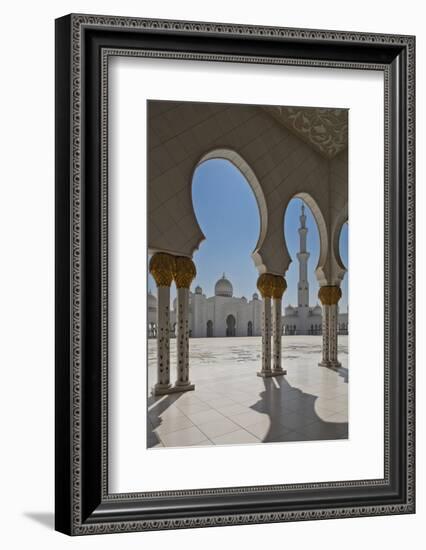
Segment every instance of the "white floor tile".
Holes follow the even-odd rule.
[[[163,419],[161,422],[154,430],[160,437],[160,438],[164,435],[186,428],[193,427],[194,425],[189,418],[185,416],[181,416],[173,419]]]
[[[215,410],[211,408],[207,410],[199,412],[193,413],[188,413],[188,417],[192,420],[192,422],[199,425],[210,422],[215,421],[219,421],[225,418],[225,417]]]
[[[199,425],[199,429],[210,439],[241,429],[239,425],[226,418],[219,420],[215,420],[210,422],[204,423]]]
[[[167,447],[176,447],[193,445],[198,444],[208,438],[204,435],[198,428],[194,426],[194,427],[179,430],[161,437],[162,444]]]
[[[236,431],[217,437],[212,440],[214,444],[219,445],[240,444],[259,443],[260,441],[259,439],[245,430],[241,429],[241,430]]]

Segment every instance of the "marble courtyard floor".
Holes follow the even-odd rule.
[[[260,337],[190,339],[190,379],[195,385],[195,391],[148,398],[148,417],[147,444],[149,448],[211,445],[248,444],[266,442],[281,442],[344,439],[348,438],[348,336],[339,336],[339,359],[343,366],[335,371],[317,366],[321,356],[321,336],[283,336],[282,341],[283,368],[287,369],[287,375],[266,379],[256,376],[260,366],[261,341]],[[148,387],[152,388],[156,379],[156,340],[148,340],[149,365],[148,372]],[[171,381],[175,380],[175,341],[171,339]]]

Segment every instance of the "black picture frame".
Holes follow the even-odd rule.
[[[56,20],[56,443],[56,530],[71,535],[78,535],[164,529],[415,513],[414,401],[414,270],[415,38],[411,36],[269,27],[72,14]],[[137,50],[150,57],[203,59],[252,63],[278,63],[351,69],[376,69],[384,72],[385,90],[385,319],[385,384],[384,479],[374,480],[161,492],[146,494],[109,494],[107,483],[107,438],[106,411],[108,384],[105,376],[107,295],[105,286],[106,192],[105,153],[102,149],[108,109],[103,89],[108,55],[130,55]]]

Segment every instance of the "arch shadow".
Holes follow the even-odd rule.
[[[348,422],[326,422],[315,412],[315,403],[318,397],[304,392],[290,385],[284,377],[278,377],[274,379],[263,379],[264,389],[259,395],[259,400],[249,408],[268,416],[270,423],[268,431],[262,438],[262,442],[282,442],[300,441],[339,440],[348,438]]]
[[[149,396],[147,403],[147,417],[146,421],[147,425],[147,447],[150,448],[154,447],[161,442],[154,430],[161,425],[162,421],[161,415],[182,396],[182,393],[176,393],[163,396]]]

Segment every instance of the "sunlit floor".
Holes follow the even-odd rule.
[[[344,439],[348,438],[348,361],[347,336],[339,336],[339,357],[342,367],[336,371],[318,366],[321,356],[321,336],[284,336],[282,340],[283,368],[287,369],[287,375],[266,379],[256,376],[260,367],[261,337],[190,339],[190,378],[196,389],[189,392],[148,398],[148,417],[147,444],[149,448],[237,444]],[[149,339],[148,348],[149,354],[148,387],[152,387],[156,380],[156,342]],[[171,340],[171,380],[175,380],[175,341]]]

